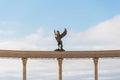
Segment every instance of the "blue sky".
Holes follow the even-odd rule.
[[[1,29],[8,29],[17,30],[18,34],[21,35],[25,35],[30,33],[34,31],[40,27],[44,27],[45,29],[45,31],[49,31],[51,28],[51,30],[55,28],[61,29],[65,27],[69,29],[69,30],[82,31],[88,29],[88,28],[101,22],[111,18],[112,17],[119,14],[120,13],[119,8],[119,0],[107,0],[103,1],[103,0],[98,1],[94,0],[74,0],[76,1],[70,0],[63,0],[59,1],[51,0],[18,0],[20,1],[12,0],[4,0],[0,1],[0,11],[1,9],[0,17],[1,17],[0,21],[12,21],[16,23],[16,25],[2,26],[1,25]],[[24,33],[21,33],[22,32]]]
[[[71,50],[120,50],[120,37],[119,39],[120,31],[120,4],[119,6],[120,0],[65,0],[12,0],[0,0],[0,49],[19,50],[50,50],[52,51],[57,48],[57,44],[54,37],[54,32],[53,34],[54,29],[59,30],[60,30],[61,33],[66,27],[68,31],[68,32],[67,36],[63,39],[64,49],[68,51]],[[65,60],[63,69],[65,69],[63,73],[68,75],[64,75],[64,80],[83,80],[93,80],[93,64],[92,59],[82,59],[78,60]],[[55,80],[57,79],[56,74],[57,76],[57,61],[55,60],[43,60],[39,59],[39,60],[30,59],[28,62],[28,79],[31,80]],[[22,79],[21,60],[19,59],[0,59],[0,64],[3,66],[0,66],[1,74],[3,75],[0,75],[0,80],[17,80],[15,79],[20,80]],[[99,73],[100,79],[101,80],[119,80],[120,71],[119,66],[120,68],[120,64],[116,64],[120,61],[119,59],[100,59],[99,67],[100,71]],[[74,63],[76,63],[71,65],[72,61]],[[8,68],[7,66],[13,66]],[[86,74],[84,72],[85,70]],[[73,68],[76,67],[75,69]]]

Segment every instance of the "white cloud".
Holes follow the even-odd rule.
[[[0,30],[0,35],[3,35],[1,36],[6,35],[12,35],[16,33],[15,31],[9,30]]]
[[[49,50],[53,48],[54,49],[53,47],[55,46],[52,45],[54,40],[53,41],[54,37],[52,38],[53,37],[49,35],[45,36],[43,29],[42,30],[41,28],[36,31],[36,32],[24,37],[20,39],[14,40],[7,40],[9,39],[5,40],[0,40],[0,49],[16,50]],[[2,31],[1,29],[0,33],[2,34],[6,34],[8,37],[11,32],[12,34],[12,31]]]
[[[53,42],[53,36],[50,36],[48,31],[47,34],[49,35],[46,36],[45,34],[47,33],[42,30],[44,29],[39,28],[41,29],[39,29],[34,33],[29,35],[24,38],[25,41],[33,43],[39,43],[39,42],[43,43],[47,44],[45,43],[49,43]]]
[[[120,36],[119,38],[120,32],[120,23],[119,25],[120,19],[120,15],[114,17],[109,20],[103,22],[95,26],[91,27],[87,30],[83,32],[75,33],[73,33],[69,34],[70,32],[68,31],[69,37],[65,37],[68,38],[64,40],[64,44],[65,49],[70,50],[94,50],[99,49],[97,50],[104,49],[120,49]],[[0,44],[0,48],[3,49],[17,49],[38,50],[51,50],[57,47],[57,42],[55,41],[54,34],[53,32],[43,32],[45,31],[41,28],[35,32],[28,35],[20,39],[12,41],[12,40],[1,41]],[[0,30],[0,34],[3,35],[4,33],[4,35],[15,34],[15,32],[13,31],[6,31]]]
[[[0,21],[0,26],[11,25],[15,25],[18,24],[14,21]]]
[[[85,48],[89,50],[93,49],[92,50],[96,49],[94,50],[99,49],[97,50],[106,49],[120,49],[120,36],[119,38],[120,34],[120,30],[119,32],[120,28],[120,23],[119,25],[120,19],[120,15],[119,15],[117,16],[116,16],[109,20],[103,22],[95,26],[94,26],[83,32],[76,33],[72,34],[71,39],[69,42],[72,42],[73,44],[77,44],[76,46],[80,48],[85,49]]]
[[[34,50],[34,46],[32,45],[30,45],[21,41],[1,41],[0,44],[0,49],[4,49],[13,50],[21,49],[26,50],[24,49],[30,48],[28,49],[33,48]],[[30,46],[30,47],[29,48],[29,46]]]
[[[94,26],[83,32],[76,33],[70,34],[70,36],[63,42],[69,44],[64,45],[65,49],[72,50],[94,50],[99,49],[97,50],[104,49],[120,49],[120,41],[119,43],[120,37],[119,38],[120,33],[119,28],[120,30],[120,23],[119,25],[120,20],[120,16],[116,16],[109,20],[103,22],[95,26]],[[56,48],[57,47],[57,43],[54,42],[56,42],[53,35],[52,36],[50,35],[54,33],[48,33],[50,32],[45,33],[43,29],[38,29],[36,32],[15,41],[10,40],[2,41],[0,43],[0,49],[12,49],[31,50],[51,50]],[[72,75],[76,78],[72,79],[71,77],[71,79],[69,78],[69,80],[81,79],[92,80],[94,72],[93,73],[94,68],[92,60],[85,61],[81,60],[74,60],[76,61],[70,60],[64,60],[63,65],[63,74],[65,79],[68,79],[68,77],[72,76]],[[32,59],[31,62],[28,63],[29,76],[28,78],[32,80],[36,80],[41,78],[45,80],[56,80],[58,75],[57,68],[58,70],[57,61],[55,60],[50,60],[40,61],[42,60],[34,61],[32,63]],[[108,80],[112,78],[114,79],[114,76],[110,75],[111,74],[116,74],[117,78],[120,79],[119,74],[120,69],[119,71],[120,64],[116,64],[120,61],[117,58],[115,61],[111,60],[103,60],[103,62],[100,58],[99,63],[99,71],[100,79],[104,79]],[[13,68],[3,67],[1,65],[1,73],[5,71],[4,76],[7,72],[11,72],[12,69],[13,71]],[[18,65],[14,65],[17,67],[18,67]],[[8,62],[7,66],[9,64]],[[37,77],[34,77],[35,75]],[[7,70],[5,69],[8,68]],[[9,75],[11,74],[6,74]],[[34,76],[32,76],[33,74]],[[69,35],[69,32],[68,33]],[[49,35],[46,35],[47,34]],[[89,78],[86,78],[87,77]]]

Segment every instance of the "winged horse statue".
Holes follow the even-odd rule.
[[[57,51],[64,51],[62,41],[61,39],[67,34],[67,29],[65,28],[63,32],[64,33],[59,34],[61,33],[57,30],[58,31],[54,30],[55,38],[56,39],[58,44],[58,48]]]

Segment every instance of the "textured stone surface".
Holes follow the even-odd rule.
[[[4,57],[19,58],[23,57],[28,58],[92,58],[97,57],[104,58],[119,57],[120,57],[120,50],[112,50],[98,51],[24,51],[10,50],[0,50],[0,57]]]

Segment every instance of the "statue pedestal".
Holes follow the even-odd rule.
[[[63,49],[56,49],[53,51],[66,51]]]

